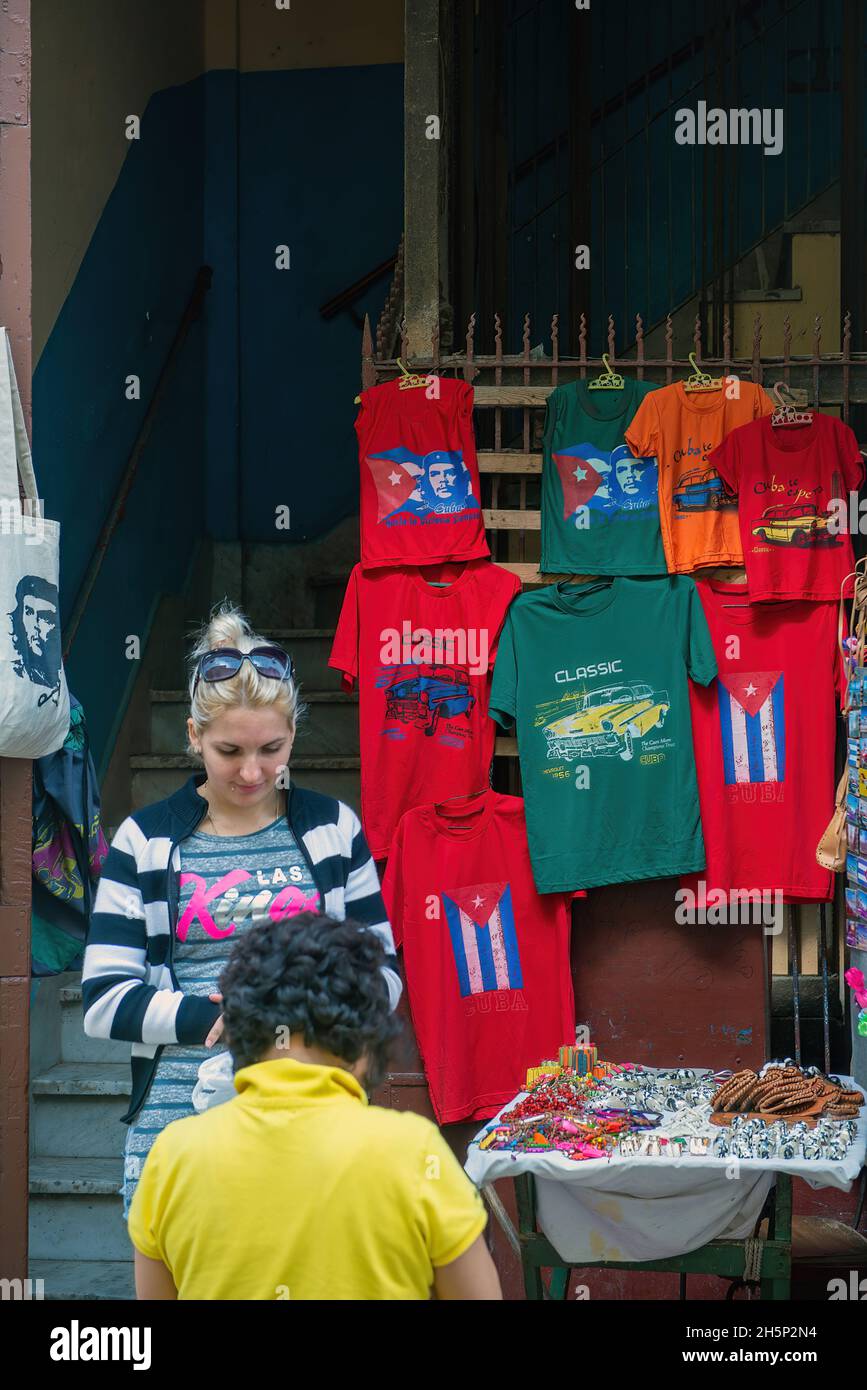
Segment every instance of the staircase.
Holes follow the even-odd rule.
[[[69,974],[39,983],[41,1020],[49,1019],[54,1038],[40,1049],[57,1057],[50,1065],[33,1058],[31,1094],[30,1227],[30,1277],[43,1279],[46,1299],[134,1299],[133,1253],[122,1214],[121,1186],[125,1127],[119,1121],[130,1101],[129,1044],[88,1038],[83,1029],[80,975]],[[297,734],[290,767],[299,784],[338,797],[360,811],[357,695],[341,692],[339,674],[327,666],[335,624],[349,572],[312,578],[313,601],[309,613],[324,626],[299,629],[261,626],[258,630],[291,651],[308,713]],[[181,643],[173,659],[158,662],[161,672],[174,674],[164,688],[149,688],[148,734],[129,757],[129,804],[133,810],[170,794],[200,765],[185,754],[188,701],[184,687]],[[160,633],[156,629],[150,643],[159,645]]]

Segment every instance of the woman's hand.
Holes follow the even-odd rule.
[[[210,1048],[218,1041],[222,1034],[224,1024],[223,1015],[221,1014],[210,1031],[205,1041],[205,1047]],[[208,996],[211,1001],[216,1002],[222,1002],[223,996],[219,993],[213,993]]]

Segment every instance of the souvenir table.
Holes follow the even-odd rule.
[[[741,1118],[727,1132],[710,1124],[710,1104],[682,1105],[647,1136],[653,1154],[612,1152],[605,1156],[576,1159],[552,1148],[533,1151],[479,1147],[531,1093],[524,1091],[477,1134],[470,1145],[465,1166],[521,1258],[528,1298],[544,1297],[541,1269],[551,1268],[550,1297],[565,1297],[570,1268],[591,1266],[681,1273],[682,1283],[688,1273],[706,1273],[761,1282],[763,1298],[788,1299],[791,1264],[792,1177],[800,1177],[814,1188],[835,1187],[847,1191],[862,1170],[867,1152],[867,1108],[849,1122],[848,1146],[842,1156],[804,1157],[800,1141],[797,1156],[739,1157],[735,1135],[750,1133],[748,1117]],[[496,1179],[515,1178],[519,1226],[516,1232],[492,1186]],[[730,1151],[723,1156],[697,1152],[712,1134],[711,1148],[724,1132]],[[752,1239],[767,1203],[768,1240]],[[664,1082],[676,1074],[640,1067],[641,1075]],[[712,1073],[695,1070],[696,1084],[713,1089]],[[809,1132],[815,1136],[830,1133],[829,1121]],[[782,1135],[804,1133],[778,1125]],[[856,1090],[849,1078],[841,1078],[842,1085]]]

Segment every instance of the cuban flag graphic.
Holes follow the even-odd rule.
[[[785,736],[784,678],[781,671],[748,673],[736,672],[720,673],[717,686],[726,786],[747,783],[779,783],[785,780],[786,741]]]
[[[442,896],[462,997],[493,991],[521,990],[523,982],[510,887],[507,883],[494,883],[453,890]]]
[[[610,455],[596,450],[589,443],[571,446],[552,456],[558,472],[563,492],[564,506],[564,520],[567,520],[581,508],[588,505],[596,495],[600,488],[607,483],[607,476],[611,470]]]
[[[396,449],[379,456],[367,456],[366,461],[372,475],[377,492],[378,512],[378,523],[403,507],[417,487],[422,471],[422,458],[405,449]]]

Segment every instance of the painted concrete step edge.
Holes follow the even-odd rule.
[[[131,1095],[131,1072],[128,1064],[103,1062],[60,1062],[32,1080],[31,1090],[33,1096],[124,1096]]]
[[[72,1259],[30,1260],[29,1275],[32,1280],[42,1280],[45,1301],[74,1301],[135,1300],[133,1257],[131,1253],[129,1260],[84,1260]]]
[[[99,1195],[116,1196],[123,1180],[123,1158],[67,1157],[55,1157],[35,1155],[29,1161],[29,1190],[32,1195],[48,1196],[66,1194]]]

